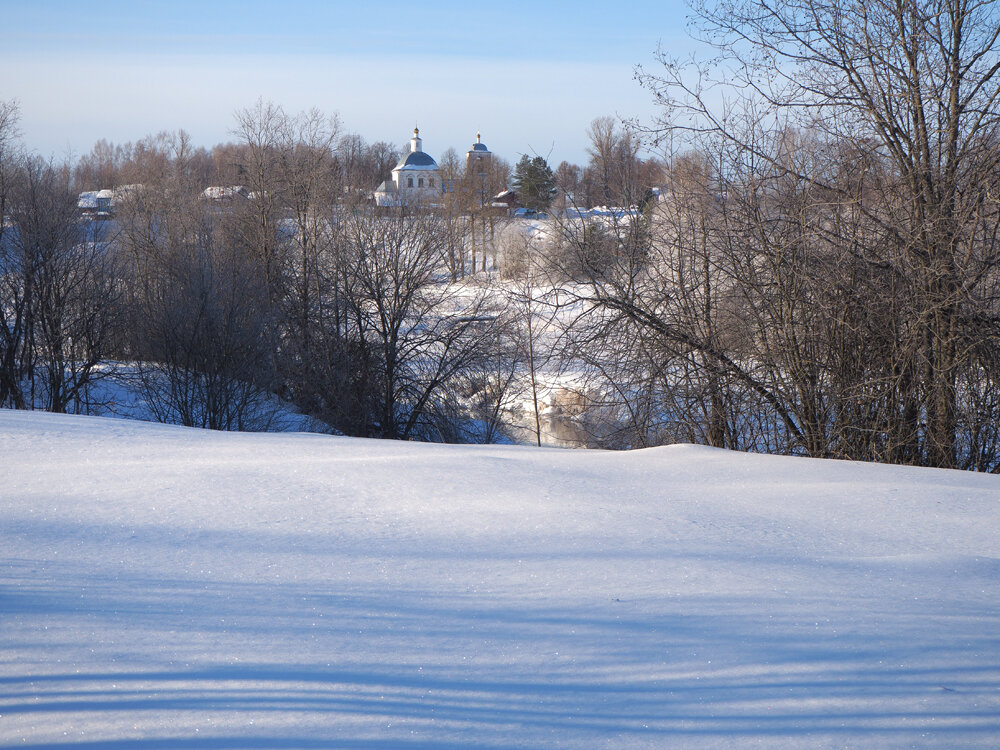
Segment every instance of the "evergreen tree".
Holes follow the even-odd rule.
[[[543,211],[548,209],[556,193],[556,185],[553,173],[545,159],[539,156],[531,158],[524,154],[516,165],[513,181],[513,186],[519,197],[522,206],[532,210]]]

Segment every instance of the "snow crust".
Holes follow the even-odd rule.
[[[686,445],[624,453],[379,442],[319,435],[218,433],[122,420],[0,411],[0,746],[27,748],[744,748],[997,747],[1000,729],[1000,478],[966,473],[740,454]]]

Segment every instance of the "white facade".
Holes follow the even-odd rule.
[[[392,171],[392,180],[384,182],[375,190],[374,197],[378,206],[385,206],[419,203],[432,203],[440,197],[442,189],[438,166],[435,160],[422,150],[422,140],[419,135],[419,129],[415,127],[410,143],[410,152],[403,157]]]

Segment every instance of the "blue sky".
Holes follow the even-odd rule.
[[[86,153],[99,137],[120,143],[163,130],[186,129],[198,144],[208,146],[230,139],[234,111],[264,97],[293,112],[312,107],[340,116],[344,128],[368,139],[405,143],[415,122],[419,123],[426,149],[436,156],[450,145],[464,152],[479,128],[488,147],[513,162],[524,152],[541,154],[551,161],[585,161],[586,129],[592,118],[603,115],[648,118],[654,114],[649,95],[631,80],[634,64],[651,62],[657,44],[682,53],[691,47],[685,36],[683,2],[635,0],[625,4],[578,2],[517,3],[399,2],[326,2],[245,0],[241,2],[153,2],[108,0],[91,4],[39,0],[29,3],[5,3],[0,38],[0,98],[20,101],[25,144],[48,157]]]

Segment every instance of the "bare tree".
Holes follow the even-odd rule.
[[[465,435],[464,441],[494,443],[503,436],[510,421],[509,414],[524,391],[522,371],[525,365],[525,351],[522,321],[518,314],[516,299],[513,304],[505,304],[498,309],[496,304],[486,305],[481,313],[478,355],[470,358],[470,363],[460,377],[459,392],[469,404],[469,414],[475,425],[470,435]]]
[[[577,206],[583,197],[580,192],[582,177],[582,171],[580,167],[563,160],[555,170],[554,175],[558,192],[557,200],[563,208],[570,206]]]
[[[179,200],[178,193],[145,186],[140,204],[127,219],[132,226],[121,234],[121,243],[130,258],[131,334],[132,358],[141,392],[153,416],[160,421],[224,430],[266,429],[272,415],[269,392],[274,382],[274,329],[266,284],[255,254],[249,253],[234,234],[234,226],[189,192],[188,200]]]
[[[399,154],[397,147],[385,142],[367,143],[362,136],[355,134],[346,134],[338,140],[335,151],[335,162],[345,189],[350,191],[351,195],[357,197],[370,193],[373,187],[390,178],[392,168],[398,160]]]
[[[246,215],[243,242],[258,255],[273,304],[281,297],[286,246],[282,241],[278,227],[282,207],[286,201],[281,174],[281,162],[282,146],[289,128],[289,117],[279,105],[261,99],[252,107],[237,111],[234,133],[243,147],[241,156],[246,160],[239,166],[250,194],[250,199],[245,207]]]
[[[235,208],[221,209],[202,197],[200,159],[185,133],[161,136],[146,148],[140,186],[124,193],[116,219],[121,228],[115,240],[127,264],[123,273],[129,308],[129,358],[138,376],[138,384],[153,416],[162,421],[226,430],[266,428],[269,418],[268,393],[273,386],[276,329],[270,291],[259,246],[247,243],[243,223],[234,220]]]
[[[309,358],[312,341],[312,317],[322,300],[321,267],[331,252],[333,207],[341,192],[334,168],[334,150],[339,134],[339,123],[336,117],[327,117],[315,109],[287,119],[281,135],[278,175],[287,207],[294,222],[295,231],[290,251],[291,266],[286,275],[290,289],[285,299],[286,315],[292,329],[291,340],[298,349],[297,358]]]
[[[18,158],[18,136],[19,109],[16,101],[0,101],[0,260],[0,355],[0,405],[11,405],[17,408],[25,407],[20,385],[22,373],[22,353],[25,339],[24,320],[26,303],[16,268],[12,267],[15,256],[10,232],[8,228],[11,193],[15,168]]]
[[[122,184],[121,175],[123,169],[130,156],[131,146],[117,145],[110,143],[104,138],[95,143],[90,152],[79,159],[74,167],[74,183],[79,190],[97,190],[111,188]]]
[[[981,341],[995,335],[998,214],[992,192],[1000,154],[1000,63],[997,58],[1000,17],[995,5],[936,0],[899,3],[846,0],[825,4],[795,0],[771,6],[737,0],[695,5],[701,32],[722,53],[716,66],[693,70],[663,56],[666,67],[654,75],[640,70],[640,78],[666,107],[658,134],[678,142],[687,136],[711,136],[718,152],[733,150],[723,182],[728,205],[737,210],[742,229],[756,240],[741,270],[753,273],[753,307],[779,323],[758,358],[777,357],[768,379],[747,376],[735,358],[721,359],[702,338],[690,343],[710,354],[727,374],[737,374],[780,415],[792,447],[821,455],[842,444],[847,431],[828,427],[834,415],[857,421],[862,414],[829,394],[884,394],[874,401],[861,400],[882,415],[856,424],[854,446],[864,431],[889,435],[894,447],[874,450],[881,440],[869,440],[869,457],[951,466],[985,464],[964,454],[967,434],[981,435],[982,417],[963,404],[983,366]],[[849,346],[876,345],[881,330],[891,330],[892,347],[874,346],[887,361],[885,371],[867,370],[833,386],[832,373],[846,374],[845,365],[831,362],[821,332],[835,340],[857,322],[846,317],[849,307],[889,299],[880,322],[866,320],[863,342],[852,336]],[[819,273],[834,274],[846,267],[865,281],[864,292],[836,299],[818,291]],[[861,151],[852,161],[862,170],[855,180],[807,155],[819,149],[842,156]],[[638,320],[673,336],[672,322],[656,315]],[[789,137],[810,130],[817,147],[790,146]],[[727,99],[716,93],[723,77],[742,95]],[[781,282],[775,295],[765,296],[767,278]],[[773,269],[766,278],[760,275],[762,261]]]
[[[136,363],[143,395],[153,415],[160,421],[221,430],[259,430],[268,428],[273,415],[269,392],[272,343],[268,341],[267,300],[264,287],[254,287],[255,274],[244,274],[243,260],[229,248],[213,244],[207,234],[180,254],[172,254],[167,265],[144,285],[135,333],[142,338],[136,345],[140,357]]]
[[[485,295],[473,288],[464,290],[442,283],[441,271],[445,268],[445,244],[439,219],[431,215],[401,210],[393,214],[354,214],[345,218],[345,240],[349,253],[345,266],[350,323],[349,338],[359,350],[355,361],[375,387],[375,399],[362,434],[399,439],[416,438],[438,440],[458,439],[454,427],[456,390],[460,387],[460,377],[482,357],[484,342],[495,342],[494,317],[483,313]]]
[[[0,401],[22,408],[40,408],[63,413],[86,400],[87,388],[104,374],[98,367],[117,339],[117,329],[121,321],[114,253],[108,248],[89,241],[76,214],[76,195],[69,190],[68,170],[36,158],[24,157],[14,171],[8,207],[9,234],[2,239],[0,287],[2,312],[4,361]]]
[[[627,205],[638,201],[641,193],[638,185],[639,151],[638,141],[629,130],[620,127],[613,117],[606,116],[593,119],[587,131],[590,142],[588,153],[590,157],[589,169],[595,184],[592,188],[591,200],[599,201],[605,205]]]

